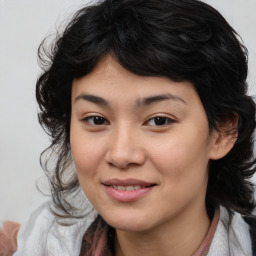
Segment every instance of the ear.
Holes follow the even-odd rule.
[[[217,160],[223,157],[228,154],[233,147],[237,139],[238,135],[238,127],[239,117],[237,113],[231,113],[231,114],[227,119],[227,120],[220,125],[219,124],[219,129],[217,132],[216,130],[212,131],[212,136],[211,147],[210,151],[209,158],[213,160]]]

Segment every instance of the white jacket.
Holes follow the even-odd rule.
[[[94,210],[84,218],[77,220],[75,225],[69,226],[63,226],[57,223],[56,218],[50,211],[51,201],[43,205],[32,214],[27,222],[22,225],[20,230],[18,233],[18,249],[14,256],[79,256],[80,252],[82,239],[85,232],[88,227],[95,218],[97,214]],[[249,230],[249,226],[244,220],[240,214],[235,213],[231,221],[228,212],[224,207],[220,207],[220,218],[207,256],[253,256],[252,251],[251,239]]]

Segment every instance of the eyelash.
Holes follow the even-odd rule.
[[[175,122],[176,121],[168,117],[164,116],[156,116],[149,119],[145,122],[144,121],[143,125],[147,125],[152,121],[154,121],[155,125],[148,125],[151,126],[165,126],[169,124],[171,124]],[[81,121],[84,122],[91,124],[89,125],[97,126],[108,125],[110,124],[108,120],[101,116],[93,115],[94,116],[89,116],[82,119]],[[159,122],[160,120],[160,124],[157,125],[156,122]],[[92,120],[93,120],[93,122],[89,122]],[[100,122],[97,124],[95,123]]]
[[[165,126],[167,125],[175,122],[176,121],[168,117],[164,116],[159,115],[161,116],[156,116],[149,119],[143,124],[145,124],[150,122],[153,121],[155,122],[155,125],[149,125],[151,126]],[[162,124],[156,125],[156,121],[161,121],[159,122]],[[164,122],[164,123],[161,122],[165,121]]]
[[[104,124],[106,121],[108,126],[109,122],[105,118],[101,116],[93,115],[94,116],[89,116],[82,119],[82,122],[85,122],[95,126],[100,126],[104,125]],[[93,119],[95,121],[104,121],[104,123],[102,124],[98,124],[92,123],[89,121]]]

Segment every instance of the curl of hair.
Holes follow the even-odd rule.
[[[70,149],[71,88],[73,79],[81,77],[91,72],[97,63],[104,55],[109,54],[119,62],[124,68],[137,75],[167,77],[175,81],[189,81],[193,83],[199,95],[207,114],[209,125],[209,132],[213,129],[219,130],[236,113],[239,117],[238,137],[233,149],[222,159],[211,161],[210,165],[208,186],[206,200],[207,208],[211,209],[220,204],[243,214],[250,214],[254,206],[253,193],[253,185],[249,180],[255,172],[255,160],[253,156],[253,134],[255,127],[255,104],[251,97],[247,95],[247,51],[236,33],[218,11],[206,4],[196,0],[106,0],[79,10],[74,16],[61,36],[57,37],[50,50],[45,49],[43,43],[39,49],[39,58],[42,64],[44,72],[39,78],[36,85],[36,96],[40,108],[39,117],[40,123],[52,139],[49,149],[53,149],[57,154],[57,159],[54,167],[54,171],[50,176],[47,167],[48,158],[42,164],[49,177],[52,190],[53,200],[57,207],[62,210],[64,216],[74,217],[72,213],[72,205],[66,200],[67,196],[79,188],[79,183],[75,173],[68,181],[64,182],[64,176],[72,161]],[[48,60],[43,62],[47,54]]]

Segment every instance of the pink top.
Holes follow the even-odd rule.
[[[200,246],[192,256],[206,256],[208,252],[212,241],[217,227],[217,225],[219,221],[219,214],[220,216],[219,210],[215,210],[214,216],[208,231]]]
[[[17,234],[19,230],[21,224],[9,221],[5,221],[2,228],[0,231],[0,256],[11,256],[17,249]],[[84,239],[89,245],[89,255],[94,255],[103,256],[110,255],[109,249],[107,245],[107,235],[108,227],[104,225],[103,226],[100,220],[93,235],[94,236],[88,235],[93,233],[86,232]],[[220,211],[216,210],[212,221],[209,229],[205,237],[200,246],[192,256],[206,256],[209,250],[213,237],[214,236],[219,219],[219,212]],[[88,255],[88,250],[87,253],[80,253],[85,256]]]

